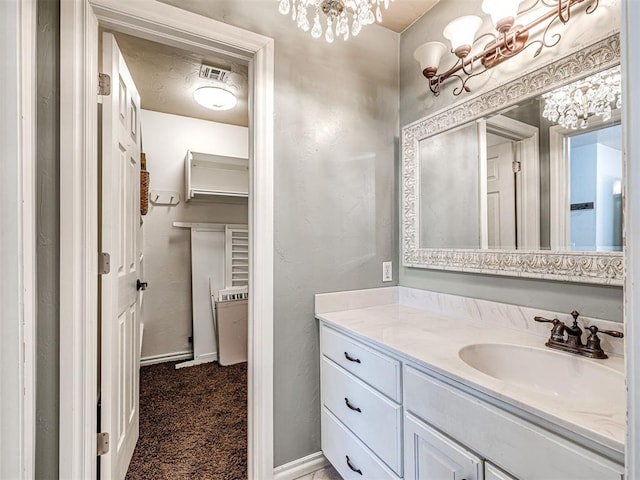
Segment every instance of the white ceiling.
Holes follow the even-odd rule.
[[[381,25],[391,30],[399,33],[403,31],[416,20],[424,15],[429,10],[441,0],[396,0],[391,2],[388,9],[382,11],[383,21]]]
[[[244,126],[248,126],[247,89],[247,65],[236,64],[223,57],[216,57],[209,54],[195,53],[117,32],[112,32],[115,37],[141,95],[142,108],[150,110],[223,123]],[[202,63],[230,70],[241,75],[242,84],[233,90],[239,100],[236,107],[227,111],[213,111],[200,106],[193,99],[192,92],[202,86],[220,84],[213,81],[199,78],[199,71]],[[383,11],[383,19],[382,26],[399,33],[403,31],[440,0],[396,0],[391,2],[388,9]],[[283,28],[296,28],[292,23],[283,23]]]

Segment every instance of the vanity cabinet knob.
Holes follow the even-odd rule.
[[[360,363],[361,363],[361,360],[357,358],[352,357],[346,352],[344,352],[344,355],[347,360],[351,362]]]
[[[361,409],[359,407],[355,407],[349,402],[348,398],[345,397],[345,403],[348,408],[357,412],[362,413]]]
[[[353,471],[359,474],[359,475],[363,475],[362,471],[354,466],[349,458],[349,456],[346,456],[346,462],[349,468]]]

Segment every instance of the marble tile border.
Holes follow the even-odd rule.
[[[556,318],[570,325],[572,319],[569,312],[557,312],[541,309],[441,293],[399,286],[398,302],[403,305],[430,311],[453,317],[481,323],[528,331],[545,339],[549,337],[550,328],[549,324],[539,323],[532,320],[536,315],[551,319]],[[599,335],[602,347],[609,355],[623,356],[624,348],[624,340],[611,337],[607,335]],[[595,325],[602,329],[617,330],[624,330],[624,324],[607,320],[588,317],[581,317],[577,320],[583,329],[588,325]]]
[[[315,306],[314,313],[319,314],[340,311],[358,309],[384,305],[398,303],[398,287],[382,287],[378,288],[318,294],[315,295]]]
[[[391,304],[399,304],[473,322],[527,331],[544,339],[549,337],[550,328],[548,324],[534,322],[533,317],[540,316],[551,319],[557,318],[568,324],[572,321],[570,312],[557,312],[541,309],[479,299],[398,286],[319,294],[315,295],[315,313],[319,314],[372,307]],[[579,317],[579,324],[584,330],[587,325],[597,325],[600,329],[617,330],[624,330],[624,324],[602,319],[587,317]],[[600,335],[602,348],[609,354],[622,357],[624,352],[624,340],[611,337],[607,335]]]

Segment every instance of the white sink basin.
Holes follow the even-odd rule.
[[[605,404],[613,409],[624,408],[626,400],[624,374],[606,366],[607,360],[592,360],[568,353],[547,349],[505,344],[473,344],[462,348],[459,352],[460,358],[471,367],[496,379],[547,395],[579,404]]]

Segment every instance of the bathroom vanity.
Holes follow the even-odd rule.
[[[531,309],[398,287],[316,295],[316,316],[320,321],[322,424],[322,451],[344,479],[453,479],[458,480],[559,479],[621,480],[624,473],[624,445],[626,410],[621,340],[603,339],[603,347],[611,356],[606,360],[592,360],[544,348],[549,328],[534,323]],[[584,318],[582,324],[610,328],[613,322]]]

